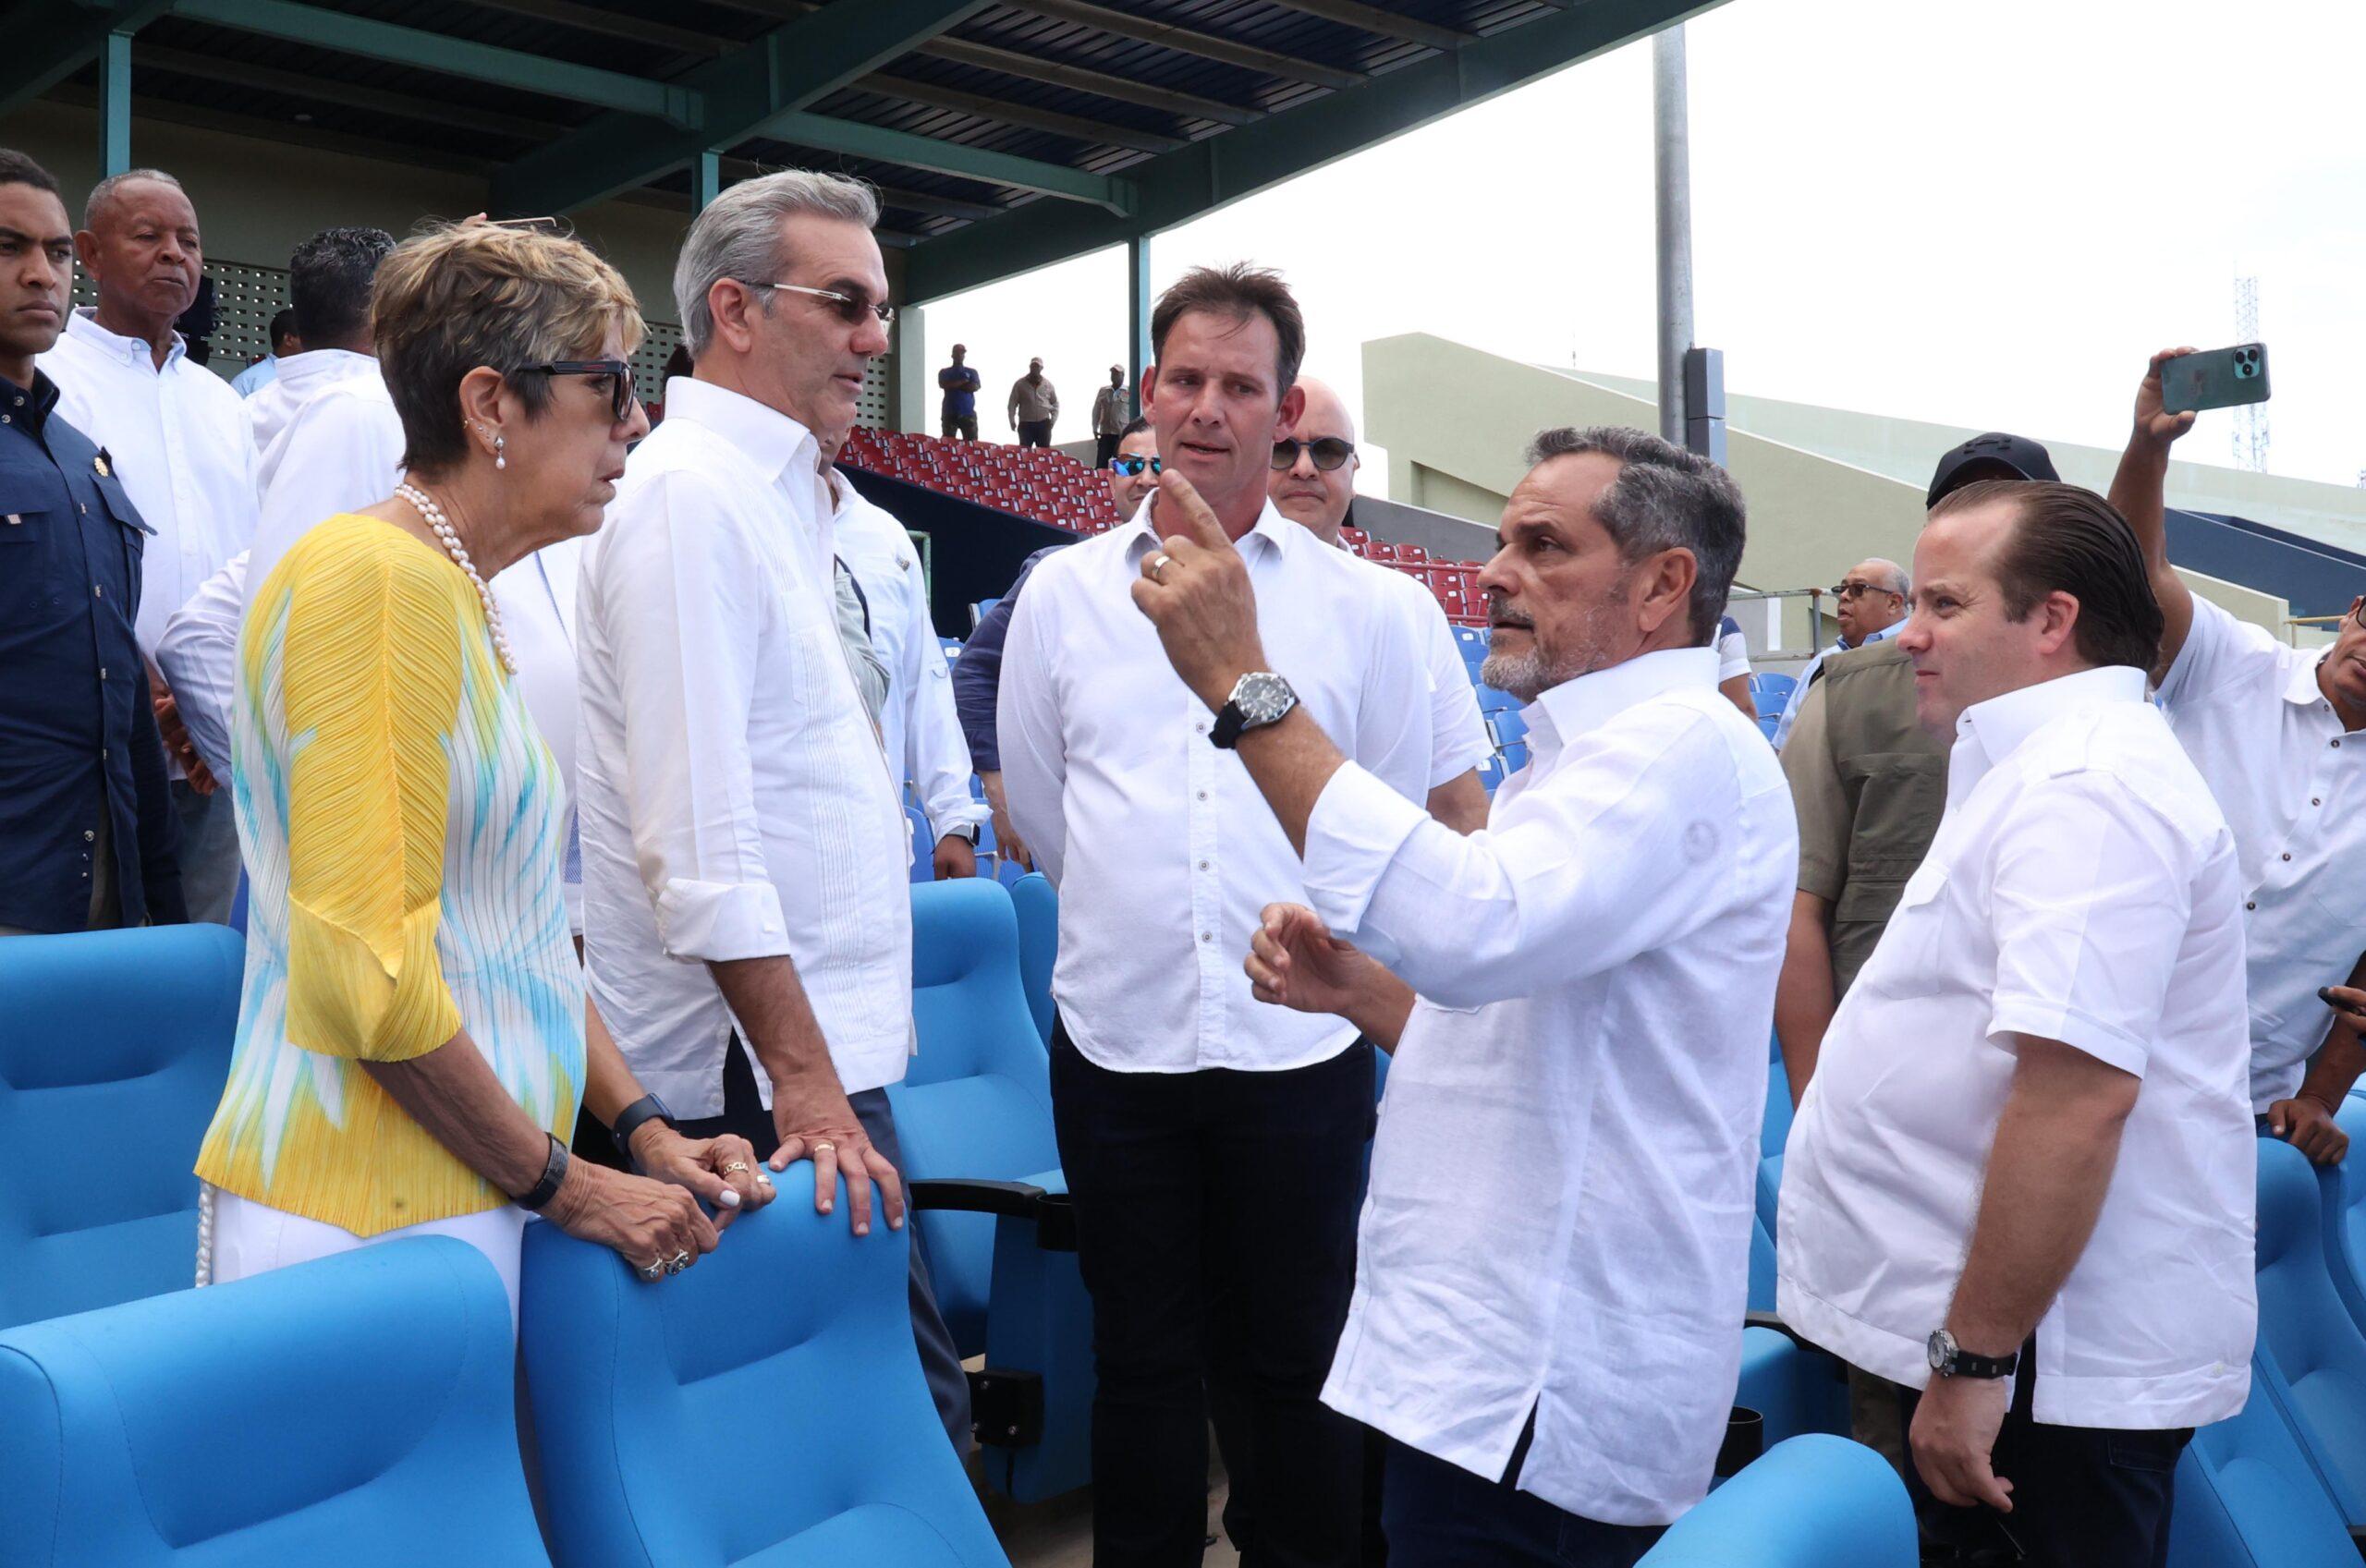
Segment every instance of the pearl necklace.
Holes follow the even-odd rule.
[[[399,483],[396,492],[419,513],[457,566],[464,572],[475,589],[482,603],[492,640],[505,670],[514,677],[518,668],[506,633],[499,610],[487,584],[474,566],[468,551],[442,508],[415,484],[406,481]]]

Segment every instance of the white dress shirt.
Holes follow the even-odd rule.
[[[835,548],[866,597],[873,646],[888,674],[889,691],[880,715],[884,753],[900,782],[909,780],[936,839],[956,832],[976,833],[990,812],[970,792],[971,760],[952,698],[950,674],[933,620],[922,566],[901,523],[841,478],[840,501],[834,517]]]
[[[161,370],[148,343],[100,327],[89,307],[72,311],[64,334],[38,364],[60,387],[56,413],[104,448],[140,516],[153,530],[141,561],[142,591],[134,630],[140,647],[152,657],[171,616],[256,535],[259,513],[257,459],[245,402],[224,379],[188,359],[177,334]]]
[[[1357,767],[1340,769],[1321,795],[1307,830],[1306,888],[1323,922],[1393,969],[1421,994],[1390,1067],[1360,1230],[1355,1296],[1323,1398],[1335,1409],[1488,1479],[1502,1475],[1531,1410],[1535,1432],[1517,1485],[1557,1507],[1614,1525],[1666,1524],[1706,1493],[1738,1381],[1768,1036],[1797,868],[1796,820],[1777,762],[1757,730],[1715,691],[1716,654],[1703,648],[1656,651],[1555,687],[1527,709],[1532,760],[1497,790],[1485,832],[1459,838]]]
[[[1242,965],[1266,903],[1304,900],[1300,861],[1238,756],[1210,742],[1213,715],[1177,677],[1129,589],[1158,541],[1147,499],[1129,523],[1041,559],[1008,626],[998,699],[998,742],[1012,822],[1059,891],[1059,948],[1052,987],[1069,1037],[1084,1057],[1111,1071],[1286,1070],[1324,1061],[1354,1042],[1351,1024],[1255,1003]],[[1337,746],[1410,803],[1425,801],[1433,760],[1425,649],[1396,601],[1374,590],[1364,565],[1282,517],[1269,503],[1238,545],[1250,569],[1265,656]]]
[[[910,1043],[910,929],[907,819],[839,638],[834,605],[830,511],[811,432],[780,412],[711,383],[669,381],[665,420],[638,447],[580,572],[579,617],[582,718],[578,755],[590,989],[640,1082],[684,1117],[720,1114],[724,1050],[735,1025],[707,963],[775,955],[792,956],[845,1089],[856,1093],[901,1079]],[[772,1088],[759,1064],[756,1079],[768,1105]]]
[[[2142,1079],[2092,1236],[2035,1331],[2034,1419],[2048,1424],[2135,1429],[2204,1426],[2243,1407],[2256,1318],[2253,1245],[2255,1134],[2248,1107],[2239,873],[2233,838],[2208,788],[2144,695],[2143,674],[2125,666],[2085,671],[1973,705],[1960,718],[1949,765],[1947,807],[1932,846],[1831,1025],[1787,1143],[1778,1218],[1778,1309],[1789,1324],[1852,1364],[1912,1388],[1927,1381],[1926,1336],[1945,1325],[1970,1239],[1992,1143],[2016,1067],[2015,1034],[2057,1040]]]
[[[320,350],[291,357],[284,362],[280,379],[248,402],[257,439],[261,517],[256,541],[263,565],[258,583],[303,533],[334,514],[361,503],[345,501],[323,511],[322,497],[349,497],[364,487],[380,486],[368,501],[384,500],[401,476],[405,435],[375,357],[339,350]]]
[[[1494,749],[1478,704],[1476,688],[1439,602],[1421,583],[1404,572],[1352,555],[1348,556],[1375,581],[1375,591],[1390,596],[1400,608],[1424,652],[1433,756],[1428,782],[1432,790],[1446,784],[1486,762]]]
[[[267,485],[270,475],[270,453],[274,441],[299,409],[332,383],[358,376],[378,377],[381,371],[375,356],[341,349],[310,350],[278,361],[277,376],[271,382],[249,392],[246,408],[252,428],[256,448],[262,458],[262,478]]]
[[[2309,1057],[2323,1043],[2333,1015],[2316,994],[2320,987],[2345,984],[2366,945],[2366,733],[2348,734],[2316,680],[2324,650],[2298,650],[2197,596],[2191,631],[2158,693],[2171,726],[2214,795],[2235,836],[2245,897],[2251,1061],[2249,1094],[2255,1113],[2298,1092]]]

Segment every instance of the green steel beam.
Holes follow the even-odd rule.
[[[1013,0],[1022,9],[1047,18],[1077,23],[1173,50],[1283,78],[1342,91],[1360,86],[1368,79],[1362,73],[1293,56],[1083,0]]]
[[[1128,168],[1125,177],[1140,188],[1131,212],[1102,212],[1073,204],[1035,203],[926,241],[909,253],[903,298],[916,304],[1168,228],[1715,6],[1724,0],[1591,0],[1574,9],[1554,13],[1386,73],[1365,87],[1323,98]]]
[[[1360,0],[1274,0],[1274,4],[1381,36],[1390,37],[1448,52],[1470,41],[1472,36],[1458,30],[1429,23],[1379,6],[1366,4]]]
[[[1055,164],[863,123],[823,116],[800,111],[774,116],[753,134],[811,148],[1030,191],[1120,215],[1134,211],[1140,196],[1130,177],[1100,175],[1067,165]]]
[[[701,212],[714,201],[721,192],[722,184],[719,154],[712,150],[702,150],[698,153],[692,168],[692,206],[694,212]]]
[[[1153,361],[1150,325],[1155,298],[1151,286],[1151,237],[1144,233],[1128,239],[1129,395],[1135,414],[1141,415],[1140,394],[1143,372]]]
[[[572,64],[518,51],[285,0],[171,0],[172,14],[227,28],[556,98],[608,106],[688,128],[700,125],[704,106],[699,91],[685,86]]]
[[[6,38],[6,65],[0,65],[0,115],[11,113],[36,99],[99,56],[112,33],[129,33],[169,9],[170,0],[116,0],[102,5],[67,4],[48,0],[45,4],[18,6],[8,18],[12,25]]]
[[[103,43],[100,74],[101,176],[102,179],[127,172],[131,167],[130,137],[132,76],[131,60],[132,35],[125,30],[110,31]]]
[[[991,0],[861,0],[860,4],[836,4],[788,22],[751,44],[693,69],[680,82],[700,95],[706,110],[695,128],[669,133],[650,125],[642,113],[611,112],[515,163],[495,180],[491,199],[494,211],[507,213],[567,212],[668,173],[710,149],[727,150],[784,112],[799,110],[912,50],[915,46],[983,8]],[[202,0],[208,4],[253,4],[257,0]]]
[[[864,79],[860,86],[865,91],[1011,126],[1043,130],[1093,146],[1111,146],[1153,153],[1174,152],[1189,144],[1185,139],[1139,131],[1133,128],[1013,103],[880,72]]]

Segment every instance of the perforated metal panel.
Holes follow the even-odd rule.
[[[228,380],[269,351],[268,325],[273,316],[289,304],[287,271],[211,260],[202,268],[214,288],[215,325],[209,340],[212,354],[207,367]],[[76,270],[72,298],[76,306],[96,306],[96,286],[87,273]]]
[[[682,329],[675,323],[645,321],[646,335],[632,358],[638,395],[645,402],[653,402],[662,398],[664,365],[683,340]]]
[[[891,356],[882,356],[871,360],[866,367],[864,386],[858,401],[857,423],[863,428],[877,430],[894,430],[890,392],[890,374]]]

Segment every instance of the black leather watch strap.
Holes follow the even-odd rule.
[[[549,1152],[541,1179],[531,1191],[514,1199],[519,1207],[530,1211],[539,1211],[554,1198],[564,1181],[571,1158],[566,1146],[553,1135],[545,1134],[549,1140]]]
[[[611,1130],[613,1140],[628,1168],[639,1171],[630,1145],[632,1135],[650,1120],[663,1121],[670,1127],[674,1125],[674,1119],[661,1100],[653,1094],[648,1094],[628,1105],[616,1118]]]

